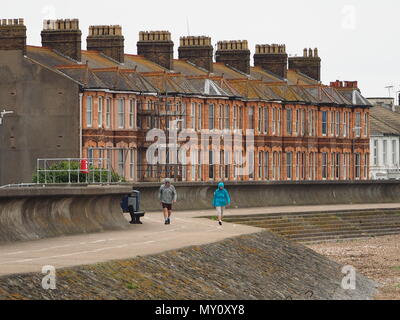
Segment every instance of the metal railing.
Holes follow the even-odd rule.
[[[58,159],[37,159],[37,165],[36,176],[34,176],[34,182],[37,184],[108,184],[112,182],[112,171],[110,159],[104,158],[62,158]]]
[[[10,184],[2,186],[0,186],[0,189],[15,188],[26,188],[30,187],[37,186],[37,184],[31,183],[20,183],[18,184]]]

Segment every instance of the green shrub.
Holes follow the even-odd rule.
[[[60,162],[50,165],[47,170],[54,170],[45,172],[43,171],[35,172],[32,179],[33,183],[54,183],[63,184],[71,182],[72,183],[99,183],[104,182],[105,184],[108,180],[108,171],[98,171],[96,168],[94,172],[94,166],[89,166],[89,174],[82,173],[80,170],[80,161],[71,161],[70,163],[67,161],[60,161]],[[111,182],[115,183],[118,182],[126,182],[124,178],[120,176],[116,173],[112,171],[111,174]],[[68,169],[73,170],[73,171],[68,172]]]

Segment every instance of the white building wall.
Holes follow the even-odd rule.
[[[371,136],[370,143],[370,174],[372,180],[377,180],[400,179],[400,137],[398,136]],[[385,140],[386,142],[386,158],[384,153],[385,148]]]

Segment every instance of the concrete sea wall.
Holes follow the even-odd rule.
[[[119,204],[123,195],[128,193],[133,188],[142,191],[141,208],[147,211],[161,210],[158,195],[159,184],[141,184],[133,185],[86,187],[42,187],[7,189],[0,189],[0,243],[14,241],[32,240],[63,235],[79,234],[123,229],[127,228],[127,220],[123,217]],[[226,184],[232,199],[231,207],[235,208],[300,205],[342,204],[375,203],[394,203],[400,201],[400,183],[395,181],[381,182],[366,181],[347,183],[342,182],[288,183],[281,183],[239,182]],[[178,210],[199,210],[210,209],[213,193],[217,185],[213,183],[177,183],[178,201],[174,208]]]
[[[301,205],[342,204],[383,203],[391,203],[400,202],[400,183],[396,181],[386,181],[335,182],[328,181],[324,182],[274,183],[248,182],[227,183],[226,186],[231,196],[232,202],[231,207],[237,208]],[[178,193],[178,202],[173,206],[178,210],[199,210],[210,209],[213,193],[217,189],[216,184],[205,183],[199,184],[182,183],[175,185]],[[136,186],[134,187],[142,192],[142,207],[149,211],[159,210],[160,206],[157,197],[159,185],[153,185],[149,184],[145,186]]]
[[[126,191],[119,188],[115,190],[108,190],[81,188],[48,188],[43,189],[32,189],[2,190],[0,194],[0,243],[8,242],[33,240],[64,235],[68,235],[99,232],[107,230],[124,230],[127,226],[127,221],[122,214],[119,203],[122,195]]]

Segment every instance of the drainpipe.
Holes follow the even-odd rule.
[[[83,116],[82,115],[82,109],[83,93],[79,93],[79,158],[82,159],[82,126],[83,128],[82,120]]]

